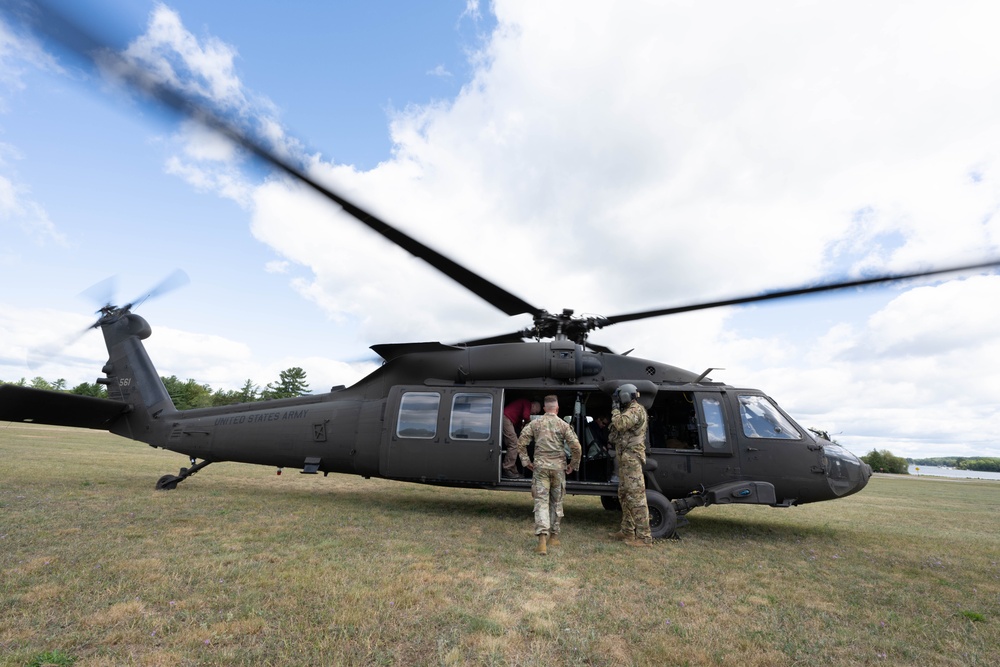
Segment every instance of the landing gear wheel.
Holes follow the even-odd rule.
[[[674,534],[677,526],[677,514],[672,502],[659,492],[647,489],[646,496],[649,513],[651,535],[655,539],[671,538]]]
[[[175,490],[177,486],[178,482],[182,481],[183,478],[171,474],[167,474],[160,477],[156,483],[156,490]]]
[[[213,461],[205,460],[196,464],[194,456],[191,460],[192,467],[188,468],[180,468],[178,475],[163,475],[156,483],[156,490],[175,490],[178,484],[208,465]]]
[[[610,511],[616,511],[621,510],[621,505],[617,497],[613,496],[601,495],[601,503],[604,509]]]

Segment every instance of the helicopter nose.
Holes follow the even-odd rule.
[[[823,448],[826,459],[827,478],[831,489],[837,497],[843,497],[858,492],[866,486],[872,474],[870,466],[862,461],[857,456],[838,445],[825,443]]]

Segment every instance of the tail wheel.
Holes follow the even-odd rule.
[[[646,496],[649,513],[651,535],[655,540],[673,537],[677,527],[677,514],[672,502],[659,492],[647,489]]]
[[[158,479],[156,483],[156,490],[175,490],[179,481],[181,481],[180,477],[173,475],[167,474]]]

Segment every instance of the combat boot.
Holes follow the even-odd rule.
[[[652,539],[647,540],[636,537],[638,538],[625,540],[625,544],[632,547],[652,547]]]
[[[617,530],[619,531],[608,533],[609,537],[615,540],[624,540],[626,541],[634,538],[634,534],[631,535],[621,530]]]
[[[536,553],[543,555],[547,555],[547,536],[544,534],[540,534],[538,537],[538,544],[536,549]]]
[[[560,546],[560,541],[558,535],[554,533],[549,535],[547,543],[548,546]]]

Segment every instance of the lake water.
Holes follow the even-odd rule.
[[[927,466],[922,465],[918,466],[910,465],[908,470],[911,475],[919,475],[936,476],[956,478],[972,478],[979,479],[1000,480],[1000,473],[996,472],[987,472],[963,470],[959,470],[945,467]]]

